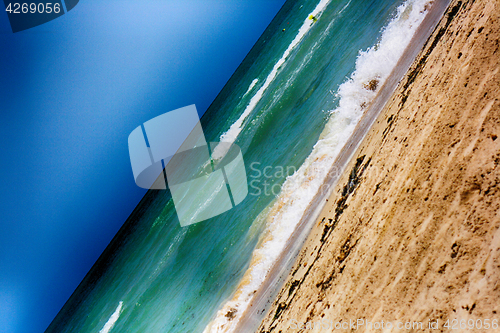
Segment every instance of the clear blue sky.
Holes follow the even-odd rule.
[[[43,332],[145,193],[135,185],[128,155],[127,137],[134,128],[157,115],[194,103],[201,114],[205,111],[286,0],[82,0],[72,11],[55,20],[35,28],[14,34],[10,30],[6,12],[0,13],[0,164],[1,168],[0,233],[0,332],[19,333]]]

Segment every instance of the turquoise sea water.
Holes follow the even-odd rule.
[[[201,120],[207,142],[229,141],[241,146],[249,183],[249,195],[241,204],[226,213],[181,229],[169,191],[149,191],[95,265],[47,330],[47,332],[207,332],[230,331],[282,248],[309,201],[319,188],[337,153],[353,129],[365,106],[375,94],[373,83],[379,87],[388,75],[425,12],[427,1],[421,0],[313,0],[289,0],[284,6]]]

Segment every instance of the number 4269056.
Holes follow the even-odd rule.
[[[487,329],[485,330],[491,329],[495,330],[499,328],[498,320],[496,319],[490,320],[492,319],[476,319],[478,320],[471,319],[467,320],[463,319],[462,320],[452,319],[451,321],[449,318],[443,326],[445,328],[453,330],[457,329],[466,330],[476,330]]]
[[[61,9],[60,3],[37,3],[39,4],[33,3],[12,3],[14,4],[9,3],[6,9],[7,12],[16,14],[27,13],[48,13],[46,14],[55,13],[60,13]]]

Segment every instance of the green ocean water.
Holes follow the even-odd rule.
[[[298,198],[304,198],[304,202],[288,203],[284,216],[300,217],[302,207],[317,188],[304,183],[307,173],[300,174],[312,153],[325,160],[313,167],[328,171],[335,154],[354,126],[365,103],[375,92],[363,90],[363,84],[372,80],[382,81],[394,64],[384,63],[384,58],[359,51],[382,49],[387,55],[403,48],[397,38],[411,32],[405,20],[418,18],[418,11],[412,7],[424,6],[425,1],[408,1],[403,9],[401,0],[339,0],[323,1],[289,0],[278,14],[203,117],[201,123],[208,142],[227,141],[235,142],[242,150],[249,183],[249,194],[243,202],[230,211],[200,223],[181,228],[169,191],[149,191],[53,322],[46,332],[60,333],[65,332],[203,332],[227,301],[233,299],[233,307],[241,314],[247,303],[235,301],[233,296],[250,264],[263,233],[270,231],[269,217],[280,197],[291,191]],[[256,287],[282,246],[281,238],[275,237],[278,241],[261,250],[263,269],[254,271],[252,284]],[[281,187],[289,175],[303,182],[299,186]],[[350,79],[360,83],[340,86]],[[389,25],[397,16],[401,22]],[[293,229],[293,221],[283,229]],[[382,44],[384,33],[387,40]]]

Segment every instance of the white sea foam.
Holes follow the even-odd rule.
[[[249,93],[250,93],[255,86],[258,82],[259,81],[257,77],[256,79],[254,79],[251,83],[249,87],[243,96],[244,97]]]
[[[294,39],[274,66],[270,73],[261,87],[252,97],[247,106],[237,121],[233,123],[227,131],[221,136],[220,141],[223,142],[234,142],[242,130],[245,119],[249,116],[263,96],[265,92],[277,76],[289,56],[311,28],[315,21],[309,18],[312,14],[315,18],[319,18],[324,9],[325,9],[331,0],[321,0],[316,7],[305,20]],[[228,145],[219,145],[214,149],[212,157],[215,159],[221,159],[227,152]]]
[[[239,320],[251,301],[256,290],[260,288],[266,276],[282,252],[287,242],[308,206],[320,189],[336,157],[352,133],[365,108],[374,98],[378,91],[395,67],[418,27],[427,13],[427,9],[433,0],[408,0],[397,9],[397,13],[385,28],[377,45],[365,51],[361,51],[356,61],[356,69],[350,78],[340,86],[337,94],[340,98],[338,108],[331,111],[331,116],[311,153],[297,172],[287,178],[278,197],[274,200],[270,207],[262,212],[257,221],[266,220],[266,229],[254,253],[249,267],[232,299],[226,302],[215,318],[206,328],[204,333],[227,332],[234,332]],[[224,136],[229,139],[234,140],[241,130],[241,125],[252,109],[248,109]],[[322,9],[326,6],[327,0],[320,3]],[[249,106],[254,107],[258,100],[254,100]],[[259,100],[263,91],[254,97]],[[225,316],[230,312],[234,316]],[[275,78],[272,73],[268,78]],[[276,71],[283,62],[279,66],[275,66]]]
[[[120,301],[119,304],[114,312],[108,320],[104,326],[99,332],[100,333],[109,333],[112,329],[119,318],[122,310],[123,305],[123,301]]]

